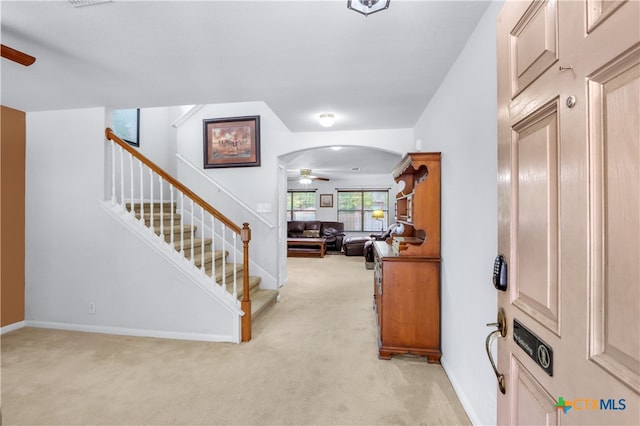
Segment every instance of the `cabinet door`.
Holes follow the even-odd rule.
[[[389,357],[391,353],[411,353],[429,356],[429,362],[437,362],[440,358],[440,301],[439,278],[439,264],[438,260],[430,261],[393,261],[385,262],[383,288],[382,295],[381,342],[380,357]]]

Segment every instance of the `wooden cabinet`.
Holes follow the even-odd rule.
[[[396,221],[404,226],[403,233],[386,242],[374,242],[375,269],[374,276],[374,305],[378,322],[379,358],[389,359],[392,354],[409,353],[426,356],[429,362],[439,362],[441,356],[440,341],[440,153],[408,153],[392,173],[396,182],[404,181],[404,187],[396,198]]]

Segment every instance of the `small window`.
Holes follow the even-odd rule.
[[[337,197],[338,221],[343,222],[345,226],[345,231],[368,232],[385,230],[388,225],[389,190],[345,190],[343,191],[338,191]]]
[[[287,214],[288,220],[298,220],[305,221],[316,220],[316,191],[288,191],[287,210]]]

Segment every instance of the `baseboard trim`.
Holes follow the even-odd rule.
[[[440,361],[443,368],[449,380],[469,419],[473,425],[478,425],[482,424],[477,414],[469,400],[459,384],[459,383],[455,376],[448,367],[448,365],[445,357],[443,356]]]
[[[163,339],[182,340],[212,342],[235,342],[232,335],[223,335],[196,333],[176,332],[157,330],[136,329],[115,327],[97,326],[81,324],[62,323],[41,321],[24,321],[23,327],[32,327],[37,328],[84,332],[103,334],[121,335],[125,336],[158,338]]]
[[[25,327],[25,321],[20,321],[0,328],[0,335]]]

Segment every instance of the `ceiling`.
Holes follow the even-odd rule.
[[[3,59],[0,63],[1,79],[0,101],[3,105],[29,112],[34,111],[93,107],[121,108],[264,101],[292,132],[306,132],[409,128],[414,126],[488,5],[486,1],[444,1],[392,0],[388,10],[365,17],[346,8],[347,0],[247,1],[132,1],[114,0],[109,3],[76,8],[68,1],[19,1],[1,0],[1,43],[37,57],[36,63],[27,68]],[[323,112],[335,113],[336,123],[329,131],[319,126],[316,118]]]
[[[338,151],[330,147],[325,147],[299,151],[282,156],[281,160],[287,163],[288,175],[289,180],[294,180],[300,177],[300,169],[312,169],[312,175],[334,180],[345,179],[350,179],[355,176],[376,175],[390,175],[392,169],[401,159],[400,155],[390,152],[377,149],[371,149],[355,146],[341,146]]]

